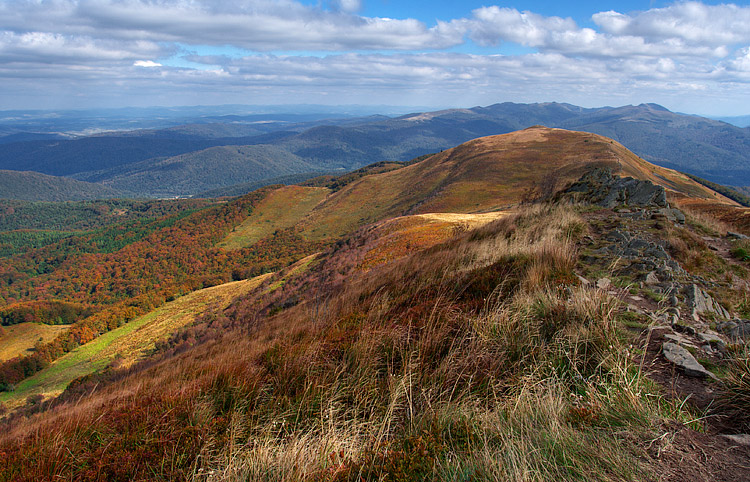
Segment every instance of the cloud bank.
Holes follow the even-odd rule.
[[[507,100],[527,101],[558,100],[586,104],[655,101],[695,111],[707,106],[750,109],[750,7],[686,2],[640,12],[593,12],[590,21],[595,28],[581,27],[572,19],[490,5],[468,12],[464,17],[438,20],[430,25],[413,18],[398,19],[361,16],[361,0],[334,0],[315,7],[292,0],[256,0],[216,2],[197,0],[11,0],[0,3],[0,102],[10,109],[25,101],[58,102],[69,98],[80,104],[218,102],[308,102],[312,98],[334,102],[472,105]],[[524,53],[501,54],[507,46],[520,46]]]

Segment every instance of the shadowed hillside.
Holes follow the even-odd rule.
[[[73,201],[122,197],[126,197],[126,191],[119,191],[113,188],[94,183],[84,182],[67,178],[52,176],[30,171],[20,171],[0,170],[0,199],[11,199],[33,201]]]

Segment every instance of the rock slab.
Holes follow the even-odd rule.
[[[688,306],[692,311],[692,316],[694,320],[699,321],[699,315],[706,313],[713,313],[724,319],[730,318],[730,314],[707,293],[705,291],[695,284],[689,284],[685,289],[686,302]]]
[[[686,375],[697,377],[709,377],[715,379],[717,377],[704,368],[693,356],[688,350],[675,343],[665,342],[662,346],[662,351],[666,359],[683,370]]]

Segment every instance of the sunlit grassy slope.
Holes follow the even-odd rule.
[[[475,213],[499,210],[516,203],[533,187],[542,188],[547,184],[559,188],[577,179],[591,166],[608,166],[617,174],[650,180],[671,190],[699,197],[731,203],[728,199],[674,171],[647,163],[616,142],[598,135],[543,127],[533,127],[519,132],[476,139],[401,169],[365,177],[348,185],[321,203],[302,223],[305,235],[312,239],[322,239],[339,236],[361,225],[394,216],[434,212]]]
[[[224,308],[235,298],[250,291],[260,285],[270,274],[266,274],[252,279],[228,283],[194,292],[166,304],[158,309],[123,326],[100,336],[92,342],[81,346],[54,362],[47,368],[18,384],[15,391],[0,394],[0,401],[11,407],[19,405],[31,395],[53,396],[61,393],[72,380],[95,371],[104,367],[117,357],[122,357],[122,365],[127,366],[144,357],[154,347],[156,342],[165,339],[179,328],[192,322],[199,315],[211,307]]]
[[[270,235],[276,230],[290,227],[297,223],[327,196],[331,190],[326,188],[294,186],[286,186],[273,191],[256,206],[246,220],[232,231],[219,246],[231,250],[249,246]]]
[[[69,327],[66,325],[48,325],[36,323],[21,323],[15,325],[2,327],[2,334],[0,334],[0,361],[4,361],[20,355],[26,355],[35,345],[38,341],[47,342],[53,339],[60,333]]]
[[[460,232],[476,228],[506,216],[509,212],[500,211],[480,214],[442,213],[433,213],[405,216],[386,221],[378,225],[371,235],[373,239],[371,243],[359,265],[360,269],[369,269],[405,256],[411,253],[428,248],[451,238]]]

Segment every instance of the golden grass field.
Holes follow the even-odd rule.
[[[29,354],[38,341],[44,343],[49,342],[59,334],[67,329],[69,325],[50,325],[35,323],[21,323],[10,326],[3,326],[0,335],[0,362],[5,361],[20,355],[25,355]]]

